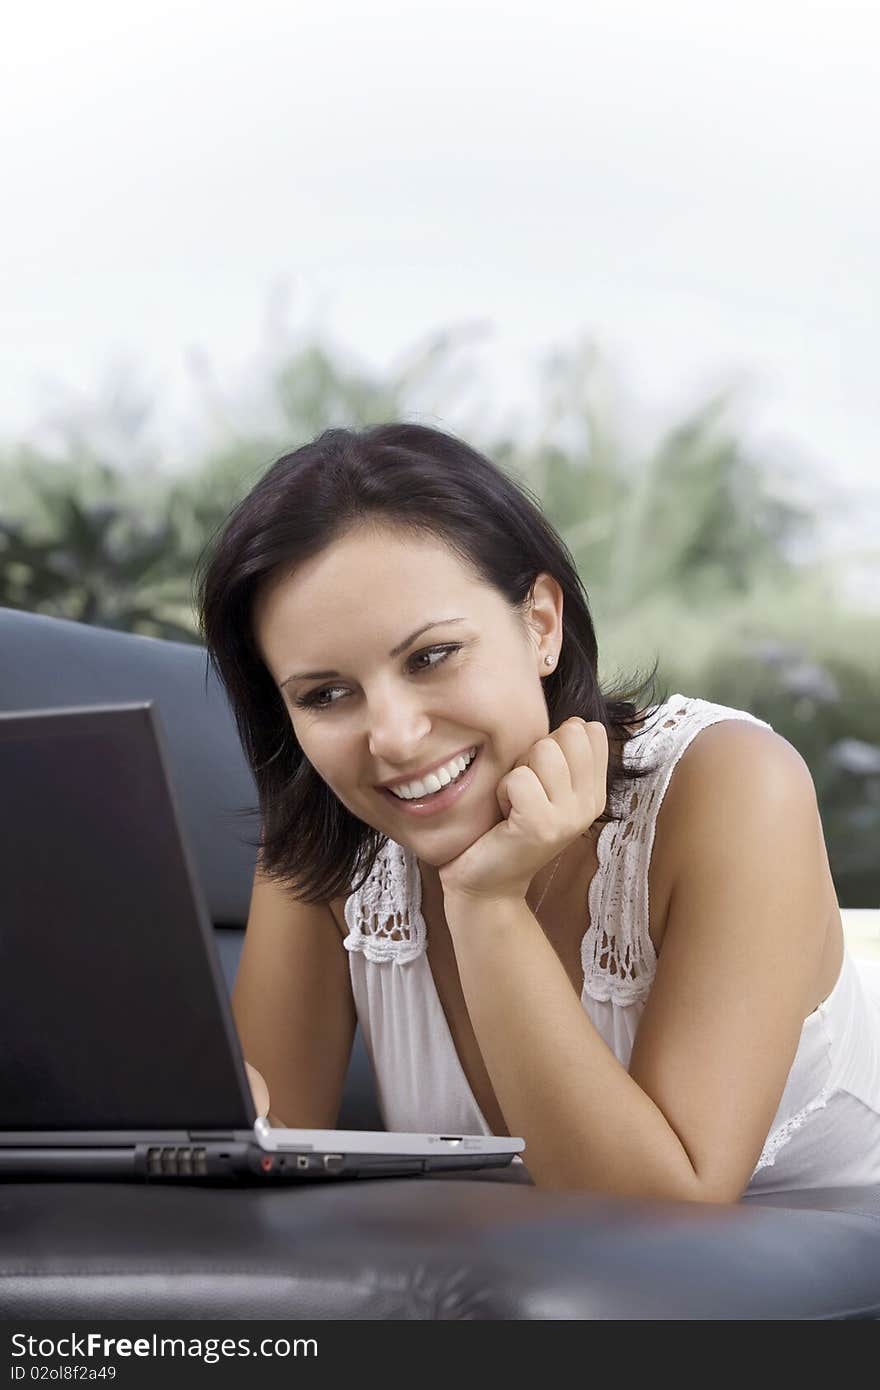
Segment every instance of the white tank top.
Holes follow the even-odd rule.
[[[491,1134],[459,1061],[426,954],[427,927],[421,911],[421,882],[416,855],[390,839],[378,854],[367,882],[344,903],[351,981],[359,1023],[375,1075],[380,1111],[386,1130],[406,1132]],[[829,997],[804,1021],[797,1050],[780,1103],[746,1191],[780,1191],[792,1188],[880,1184],[880,972],[871,973],[871,963],[854,960],[846,947],[840,975]],[[623,746],[625,766],[656,759],[658,770],[627,788],[623,820],[603,826],[597,844],[598,867],[589,889],[589,923],[580,948],[585,978],[581,1003],[617,1060],[627,1069],[640,1017],[652,985],[657,959],[648,930],[648,873],[657,815],[675,765],[696,734],[722,718],[769,725],[746,712],[676,693],[653,711],[641,733]]]

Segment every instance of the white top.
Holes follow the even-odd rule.
[[[368,881],[344,903],[353,996],[364,1041],[375,1074],[380,1111],[387,1131],[491,1134],[460,1064],[426,954],[426,924],[420,909],[421,885],[417,858],[412,851],[389,839],[377,856]],[[799,1045],[775,1117],[746,1191],[780,1191],[792,1188],[880,1184],[880,984],[845,948],[841,972],[829,997],[804,1021]],[[628,787],[623,821],[603,825],[597,844],[598,866],[589,889],[589,923],[580,948],[585,976],[581,1003],[612,1053],[627,1069],[641,1013],[653,982],[657,959],[648,930],[648,872],[657,814],[675,765],[696,734],[721,719],[737,719],[770,726],[746,712],[676,693],[655,709],[641,732],[623,746],[624,763],[630,768],[640,757],[659,762],[656,772]]]

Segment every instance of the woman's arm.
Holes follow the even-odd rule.
[[[232,995],[232,1009],[257,1107],[275,1127],[332,1128],[336,1125],[356,1024],[347,955],[329,905],[309,905],[293,899],[274,881],[266,878],[257,862],[243,947]]]
[[[660,959],[640,1023],[628,1072],[607,1047],[584,1010],[559,959],[523,899],[477,903],[449,894],[445,906],[471,1021],[508,1129],[527,1141],[523,1159],[538,1187],[723,1203],[737,1201],[748,1183],[780,1100],[795,1054],[824,939],[826,904],[823,888],[824,846],[813,784],[805,762],[791,745],[770,730],[740,721],[725,721],[698,734],[676,767],[666,798],[674,796],[680,848]]]

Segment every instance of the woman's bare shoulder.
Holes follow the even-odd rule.
[[[702,778],[716,781],[743,771],[743,765],[762,765],[769,770],[790,769],[797,765],[806,766],[800,753],[789,741],[768,726],[737,718],[725,718],[703,728],[693,738],[679,760],[670,785],[670,792],[677,778],[679,785]]]
[[[732,718],[720,720],[698,732],[677,762],[658,813],[657,830],[667,849],[676,845],[686,859],[686,846],[703,820],[707,800],[725,796],[727,788],[745,782],[766,788],[770,782],[796,778],[810,800],[815,796],[808,767],[797,749],[782,736],[767,726]]]

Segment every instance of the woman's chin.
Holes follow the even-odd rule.
[[[394,838],[414,851],[422,862],[436,868],[441,867],[462,854],[503,819],[497,807],[495,816],[485,815],[473,824],[433,828],[426,822],[419,822],[405,828],[405,833],[394,834]]]

